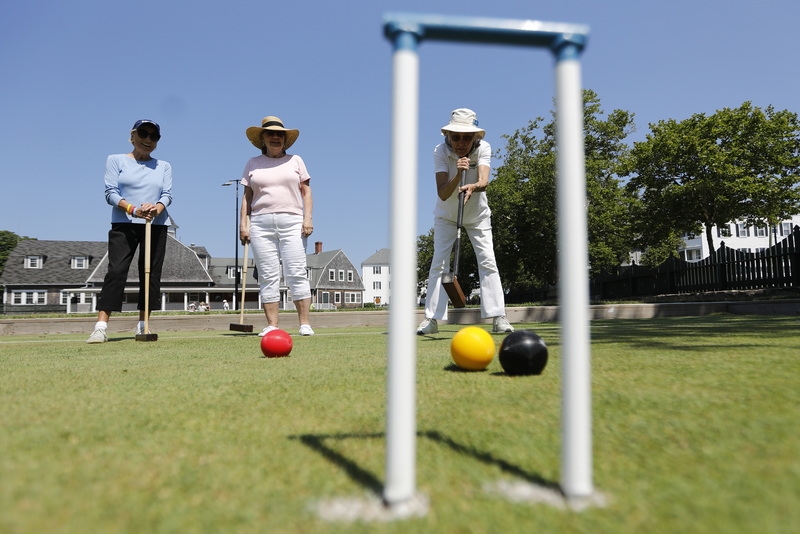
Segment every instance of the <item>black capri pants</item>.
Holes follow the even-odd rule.
[[[145,270],[144,261],[145,224],[125,223],[114,223],[109,233],[108,248],[108,268],[98,302],[97,309],[106,312],[121,311],[124,292],[130,266],[137,248],[141,249],[138,260],[139,284],[139,299],[137,309],[144,310],[144,299]],[[160,298],[161,276],[165,255],[168,229],[166,225],[151,225],[151,248],[150,293],[149,306],[151,311],[161,309]]]

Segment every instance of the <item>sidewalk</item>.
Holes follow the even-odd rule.
[[[594,305],[590,306],[590,319],[597,320],[692,316],[700,316],[717,313],[800,316],[800,299],[760,301]],[[0,336],[23,335],[51,335],[91,333],[96,321],[93,317],[46,319],[4,319],[0,315]],[[236,314],[188,314],[182,315],[153,316],[150,323],[152,332],[187,331],[228,331],[231,323],[238,324],[240,316]],[[314,329],[336,328],[383,327],[388,326],[389,310],[351,311],[311,312],[311,323]],[[558,306],[538,306],[534,307],[507,307],[507,318],[511,323],[530,322],[554,322],[558,320]],[[479,308],[449,309],[449,319],[441,324],[491,324],[491,319],[481,320]],[[109,333],[130,333],[134,331],[137,321],[136,316],[117,316],[109,322]],[[266,325],[263,313],[245,313],[244,324],[252,324],[256,333]],[[281,313],[280,326],[288,330],[295,330],[299,327],[296,313]],[[423,309],[418,309],[416,313],[417,324],[424,318]]]

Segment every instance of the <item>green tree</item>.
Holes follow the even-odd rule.
[[[650,126],[651,130],[645,141],[635,143],[622,175],[632,175],[627,187],[642,201],[636,212],[636,228],[639,248],[659,251],[662,256],[672,247],[680,233],[700,234],[704,230],[709,250],[715,249],[711,226],[726,224],[735,220],[743,220],[753,224],[772,225],[800,211],[800,194],[798,190],[800,158],[800,141],[797,115],[786,111],[775,111],[771,106],[763,110],[747,102],[735,109],[725,108],[712,115],[696,114],[684,121],[666,120]]]
[[[507,146],[497,154],[504,161],[496,170],[496,176],[486,191],[491,208],[495,251],[504,286],[512,291],[546,283],[553,285],[557,283],[556,147],[554,120],[542,126],[544,118],[536,118],[526,127],[507,137]],[[617,177],[618,167],[628,150],[624,140],[634,129],[633,114],[617,109],[604,117],[599,98],[592,90],[584,90],[584,122],[589,250],[590,268],[593,273],[614,268],[629,257],[633,241],[630,226],[634,200]]]
[[[16,247],[21,240],[31,239],[31,238],[20,236],[10,231],[2,230],[0,233],[0,274],[2,274],[5,265],[10,254]]]

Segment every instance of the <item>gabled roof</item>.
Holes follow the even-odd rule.
[[[390,248],[384,248],[379,250],[371,256],[362,262],[361,266],[368,265],[390,265]]]
[[[234,258],[210,258],[208,271],[216,287],[228,287],[232,288],[236,285],[234,279],[228,277],[228,267],[234,266],[236,262]],[[247,278],[246,283],[247,287],[258,287],[257,271],[252,257],[248,257],[247,268]],[[242,269],[243,265],[243,259],[241,256],[238,260],[239,268]]]
[[[210,255],[207,249],[203,246],[189,245],[188,248],[194,252],[197,256],[202,258],[205,257],[210,257]]]
[[[340,248],[336,250],[321,252],[317,254],[307,254],[307,267],[310,269],[323,269],[333,261],[338,255],[343,253]]]
[[[173,284],[177,283],[184,284],[207,284],[212,282],[212,278],[206,270],[195,252],[189,247],[181,243],[169,233],[167,239],[166,254],[161,277],[162,284]],[[91,284],[102,284],[103,280],[108,269],[108,260],[105,255],[86,281]],[[138,282],[138,258],[139,252],[138,249],[131,263],[127,279],[129,283]]]
[[[7,285],[84,285],[93,268],[100,262],[107,252],[107,242],[79,241],[51,241],[27,239],[19,242],[17,246],[10,254],[7,261],[0,281]],[[42,256],[42,263],[41,268],[33,269],[25,268],[25,259],[30,256]],[[72,258],[82,256],[89,258],[89,266],[85,269],[72,269]]]
[[[307,267],[309,271],[309,280],[312,289],[327,288],[332,288],[354,290],[363,290],[363,286],[360,275],[355,267],[347,256],[341,249],[334,250],[307,255]],[[327,275],[329,267],[338,270],[345,268],[353,271],[354,278],[352,282],[342,282],[338,280],[334,282],[328,281]]]
[[[323,273],[327,273],[326,268],[338,255],[343,253],[340,248],[336,250],[328,251],[307,255],[307,267],[309,271],[309,280],[311,288],[315,288],[319,287]]]

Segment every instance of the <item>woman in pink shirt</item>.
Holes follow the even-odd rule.
[[[299,130],[285,128],[281,120],[273,115],[263,118],[261,126],[248,128],[246,134],[250,142],[263,153],[252,158],[246,164],[241,182],[244,187],[241,209],[240,238],[243,244],[250,241],[259,276],[260,297],[268,324],[259,335],[263,335],[278,328],[281,269],[298,313],[301,335],[314,335],[309,320],[311,295],[306,263],[306,239],[313,232],[310,177],[300,156],[285,153],[299,137]]]

